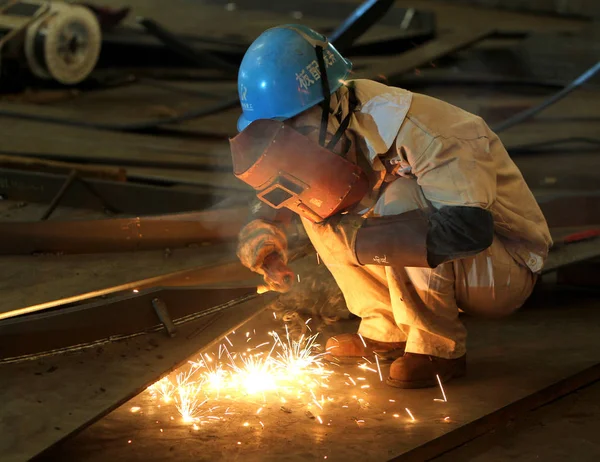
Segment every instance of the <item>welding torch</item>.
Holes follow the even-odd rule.
[[[257,293],[261,294],[270,291],[275,291],[284,293],[289,291],[291,289],[295,276],[294,272],[285,264],[281,256],[277,253],[273,252],[266,257],[261,268],[262,273],[266,284],[260,285],[257,288]]]

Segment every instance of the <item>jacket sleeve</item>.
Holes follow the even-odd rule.
[[[494,234],[494,219],[489,209],[496,198],[496,174],[489,150],[488,138],[484,136],[465,139],[450,137],[431,137],[419,140],[415,145],[425,146],[421,153],[411,149],[404,149],[413,173],[427,200],[433,205],[429,211],[413,211],[399,215],[368,218],[357,231],[354,248],[356,260],[361,264],[394,264],[406,266],[434,267],[442,263],[474,255],[484,250],[491,245]]]
[[[416,210],[397,215],[367,218],[358,229],[354,241],[355,258],[359,264],[394,265],[413,267],[434,267],[446,262],[474,255],[484,250],[491,245],[493,238],[493,219],[489,211],[477,207],[447,206],[429,213],[421,210]]]
[[[489,147],[489,141],[487,136],[480,136],[470,139],[437,136],[432,137],[424,151],[420,153],[411,150],[407,151],[408,162],[411,166],[413,174],[427,199],[437,209],[446,206],[457,206],[478,207],[484,209],[489,209],[496,199],[496,171]]]

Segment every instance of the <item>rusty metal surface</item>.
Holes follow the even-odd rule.
[[[179,276],[184,277],[189,271],[194,273],[201,268],[209,271],[222,264],[236,261],[235,253],[229,244],[196,249],[175,249],[168,256],[161,250],[153,251],[98,254],[70,255],[10,256],[0,258],[0,300],[0,319],[14,317],[129,290],[140,289],[140,286],[155,287],[165,279]]]
[[[29,315],[0,321],[0,362],[25,356],[50,352],[56,350],[67,350],[79,346],[93,346],[156,330],[163,330],[162,321],[155,311],[154,305],[161,305],[167,309],[169,317],[173,327],[184,322],[214,314],[257,296],[255,288],[227,288],[223,289],[197,288],[174,288],[169,289],[153,289],[140,293],[131,292],[108,299],[100,299],[73,307],[56,309],[48,312]]]
[[[159,409],[147,393],[143,393],[54,451],[50,451],[42,460],[84,460],[92,462],[115,459],[140,462],[149,460],[274,461],[286,460],[293,461],[318,460],[338,461],[387,460],[391,459],[423,461],[522,415],[528,411],[599,378],[600,339],[589,327],[599,320],[598,302],[592,294],[552,294],[500,323],[467,317],[465,321],[470,332],[468,377],[444,384],[448,402],[440,402],[441,389],[403,390],[385,386],[373,372],[360,373],[356,366],[334,368],[336,376],[363,375],[371,387],[366,389],[344,384],[344,378],[331,379],[326,395],[334,399],[318,409],[324,425],[304,414],[307,406],[287,400],[290,413],[281,412],[279,399],[261,398],[251,402],[235,399],[226,401],[232,413],[223,419],[194,430],[180,421],[174,408],[163,404]],[[235,347],[246,348],[244,331],[266,332],[282,328],[266,310],[239,330],[243,339],[238,346],[235,336],[229,336]],[[566,335],[571,339],[568,348],[556,348],[556,339]],[[259,425],[256,413],[259,406],[263,407],[260,418],[265,427]],[[417,420],[412,422],[405,410],[408,406]],[[357,326],[348,322],[344,328],[349,331]],[[139,412],[131,413],[132,406],[141,407]],[[219,406],[220,402],[213,400],[208,406]],[[385,377],[388,366],[381,366]]]
[[[117,181],[127,181],[126,173],[124,168],[99,166],[81,164],[47,160],[36,158],[4,155],[0,155],[0,167],[8,169],[31,171],[43,173],[63,174],[68,174],[73,170],[77,171],[78,175],[83,178],[94,178]]]
[[[221,281],[226,282],[228,287],[256,287],[257,282],[252,273],[242,266],[235,254],[235,247],[230,244],[224,244],[197,249],[177,249],[167,254],[162,251],[129,252],[105,254],[22,256],[11,256],[0,258],[0,300],[0,319],[10,318],[125,291],[139,290],[160,286],[187,286],[211,284],[222,286]],[[298,258],[312,249],[305,241],[297,241],[290,250],[290,259]]]
[[[45,449],[92,423],[140,392],[163,375],[179,365],[201,348],[210,345],[252,316],[262,310],[267,302],[274,299],[272,295],[237,304],[234,309],[204,317],[180,326],[177,335],[171,338],[159,331],[76,352],[54,355],[37,360],[0,364],[0,394],[5,401],[0,410],[0,459],[5,462],[30,460]],[[192,299],[188,302],[193,304],[196,300]]]
[[[230,241],[234,241],[247,216],[247,209],[240,207],[207,211],[153,216],[96,220],[23,222],[0,223],[0,255],[10,255],[40,253],[61,253],[65,254],[84,253],[93,253],[182,248]]]
[[[170,213],[197,210],[212,206],[226,197],[226,190],[220,191],[213,188],[201,188],[197,187],[185,189],[131,182],[110,181],[91,178],[86,178],[86,182],[113,208],[123,213],[130,214],[153,214]],[[48,203],[64,183],[67,178],[66,174],[36,172],[4,168],[0,168],[0,194],[1,198],[27,202]],[[102,203],[80,183],[74,183],[61,201],[62,205],[86,209],[102,210]]]
[[[241,265],[236,261],[232,268],[228,265],[198,269],[172,276],[166,275],[161,286],[151,285],[116,293],[108,297],[100,297],[81,304],[60,306],[56,305],[55,309],[0,320],[0,363],[9,359],[57,351],[67,351],[101,344],[157,330],[166,330],[170,336],[177,336],[177,326],[224,311],[240,303],[260,297],[255,289],[262,279],[254,278],[232,282],[227,280],[227,272],[233,272],[239,279]],[[303,244],[290,249],[290,263],[310,253],[310,246]]]
[[[234,241],[239,230],[245,222],[248,211],[243,207],[215,209],[208,211],[141,217],[108,219],[104,220],[73,221],[22,222],[0,223],[0,253],[5,255],[26,254],[37,252],[90,253],[189,247],[191,245]],[[540,200],[540,205],[550,227],[569,226],[584,226],[600,223],[600,191],[591,193],[565,194],[546,197]]]

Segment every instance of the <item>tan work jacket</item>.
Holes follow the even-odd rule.
[[[521,173],[508,154],[498,137],[481,118],[440,100],[368,80],[352,81],[359,104],[352,116],[349,128],[360,142],[364,154],[373,170],[383,178],[386,172],[383,159],[394,159],[402,166],[401,174],[415,177],[425,196],[434,207],[451,206],[474,206],[489,210],[494,217],[495,231],[515,260],[535,273],[541,270],[552,242],[546,221],[533,195],[525,182]],[[341,105],[342,118],[348,113],[347,87],[337,92],[337,104]]]

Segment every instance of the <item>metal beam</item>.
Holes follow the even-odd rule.
[[[0,222],[0,255],[8,255],[42,253],[60,253],[64,254],[83,253],[95,253],[182,248],[234,241],[247,216],[247,208],[238,207],[208,211],[140,217],[93,220],[23,222]]]

